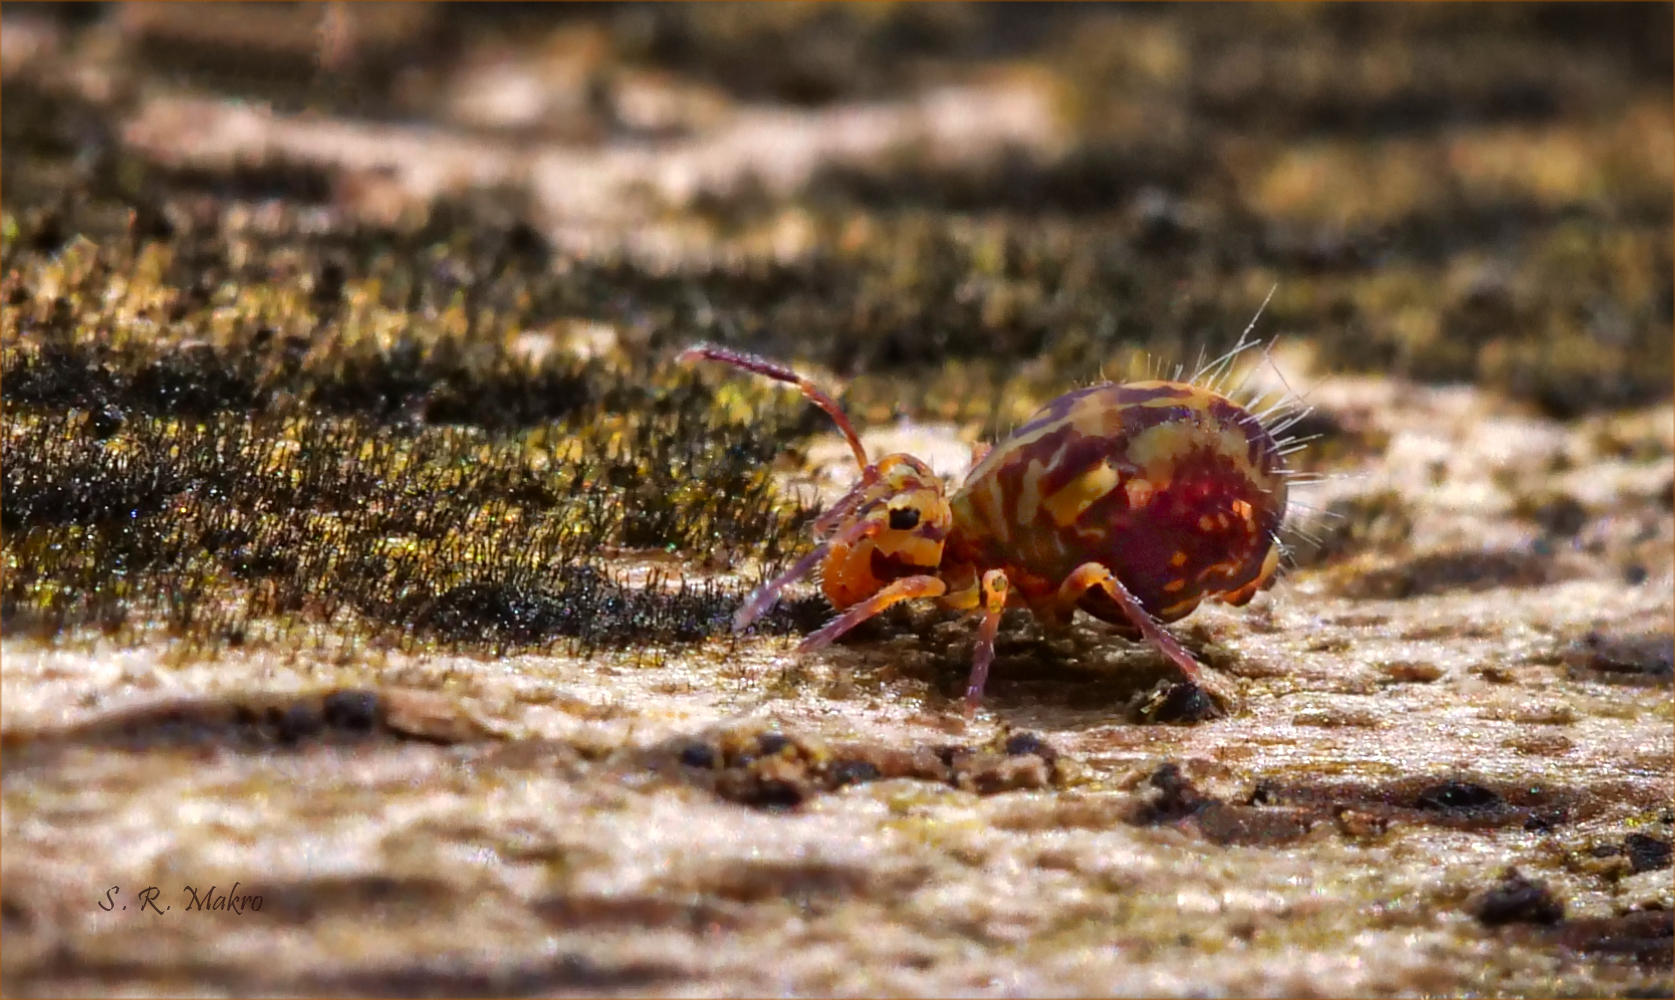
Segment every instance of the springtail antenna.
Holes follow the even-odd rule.
[[[685,364],[700,360],[719,361],[779,381],[795,385],[811,401],[829,414],[847,439],[861,470],[865,471],[870,464],[863,445],[845,413],[835,401],[811,381],[786,367],[757,356],[701,342],[685,350],[675,359],[679,363]]]

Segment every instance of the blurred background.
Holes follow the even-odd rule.
[[[1275,283],[1270,328],[1308,345],[1318,369],[1482,384],[1560,417],[1667,397],[1672,379],[1670,4],[1045,5],[1041,4],[46,4],[17,3],[5,11],[4,204],[38,247],[124,227],[135,210],[142,239],[225,228],[229,210],[249,246],[282,239],[305,270],[331,245],[334,281],[401,268],[356,234],[425,234],[417,245],[476,240],[455,271],[505,270],[507,253],[543,272],[614,267],[602,288],[566,298],[534,290],[526,325],[583,319],[609,324],[635,348],[704,336],[857,374],[912,373],[857,397],[964,416],[961,401],[1003,393],[994,365],[1048,364],[1055,384],[1231,341]],[[965,360],[973,366],[946,386],[925,374]],[[203,265],[255,276],[205,250]]]

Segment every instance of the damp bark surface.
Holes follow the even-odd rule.
[[[0,980],[8,994],[667,995],[1670,995],[1675,775],[1675,411],[1670,407],[1669,59],[1629,40],[1669,30],[1667,6],[1611,7],[1584,29],[1549,7],[1501,14],[1342,8],[1023,14],[1009,7],[744,8],[534,17],[347,5],[320,23],[216,21],[158,4],[82,20],[6,12],[4,635],[0,639]],[[700,338],[784,357],[841,389],[872,454],[909,450],[957,481],[972,453],[1062,390],[1224,350],[1277,282],[1249,391],[1305,389],[1311,413],[1288,539],[1292,568],[1244,609],[1208,604],[1170,628],[1238,697],[1217,717],[1159,654],[1083,617],[1062,636],[1008,611],[982,709],[961,716],[975,618],[901,606],[814,655],[793,648],[830,614],[808,580],[749,635],[725,627],[748,587],[807,549],[809,519],[854,479],[847,444],[793,393],[668,363]]]

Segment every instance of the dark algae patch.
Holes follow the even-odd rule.
[[[772,430],[773,401],[765,399],[746,423],[716,418],[713,395],[697,383],[553,355],[538,363],[514,351],[515,331],[535,319],[495,320],[503,333],[488,340],[472,332],[478,313],[462,313],[458,332],[408,322],[394,339],[378,343],[369,326],[403,314],[372,309],[381,319],[325,322],[304,303],[286,320],[279,302],[307,303],[306,281],[233,293],[231,333],[212,338],[201,311],[166,321],[143,306],[110,311],[116,280],[129,301],[176,299],[180,291],[142,277],[172,250],[153,246],[138,258],[83,241],[62,255],[31,257],[7,278],[15,291],[47,282],[59,290],[50,301],[25,292],[4,319],[5,450],[0,495],[9,570],[3,601],[6,633],[42,635],[89,625],[118,635],[134,621],[163,620],[172,633],[211,647],[351,611],[365,630],[496,649],[543,646],[561,637],[618,646],[631,640],[690,641],[712,635],[737,603],[739,589],[673,578],[664,586],[623,587],[597,557],[605,550],[674,552],[716,568],[748,556],[782,558],[806,515],[773,491],[766,470],[783,437]],[[417,307],[444,293],[415,289]]]
[[[895,779],[922,781],[983,795],[1055,787],[1067,781],[1070,773],[1059,766],[1059,752],[1034,733],[1013,733],[988,746],[944,745],[898,748],[869,743],[831,742],[808,735],[746,727],[722,729],[696,738],[682,737],[646,751],[639,759],[646,768],[711,791],[721,800],[769,812],[789,811],[842,788]]]
[[[1675,636],[1667,632],[1623,635],[1590,631],[1565,651],[1564,660],[1578,678],[1597,679],[1612,683],[1647,686],[1669,686],[1675,677]]]
[[[1564,906],[1545,884],[1527,879],[1513,870],[1509,870],[1501,882],[1484,893],[1472,904],[1472,913],[1484,926],[1494,927],[1515,923],[1550,925],[1560,922],[1564,915]]]
[[[376,740],[425,742],[440,745],[485,742],[491,737],[462,710],[431,692],[398,690],[382,693],[370,690],[346,689],[291,698],[252,696],[221,700],[177,699],[101,715],[89,721],[67,727],[7,732],[3,741],[7,767],[50,762],[54,754],[73,748],[132,752],[230,749],[250,753],[310,749],[318,746],[363,744]]]

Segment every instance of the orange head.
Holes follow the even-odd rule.
[[[919,575],[935,575],[942,561],[943,548],[953,520],[943,481],[922,461],[907,454],[891,454],[872,464],[846,415],[838,404],[811,382],[787,368],[755,356],[701,343],[683,352],[678,360],[712,359],[794,385],[832,417],[845,436],[860,467],[861,478],[852,489],[814,522],[820,544],[783,574],[761,587],[744,603],[735,618],[735,629],[742,629],[768,609],[784,587],[821,566],[823,591],[835,607],[845,608],[866,599],[897,578]]]
[[[845,608],[867,598],[898,578],[917,575],[935,575],[942,561],[943,547],[953,519],[942,481],[920,460],[906,454],[892,454],[862,469],[863,478],[849,494],[821,519],[828,533],[822,572],[823,591],[836,608]]]

